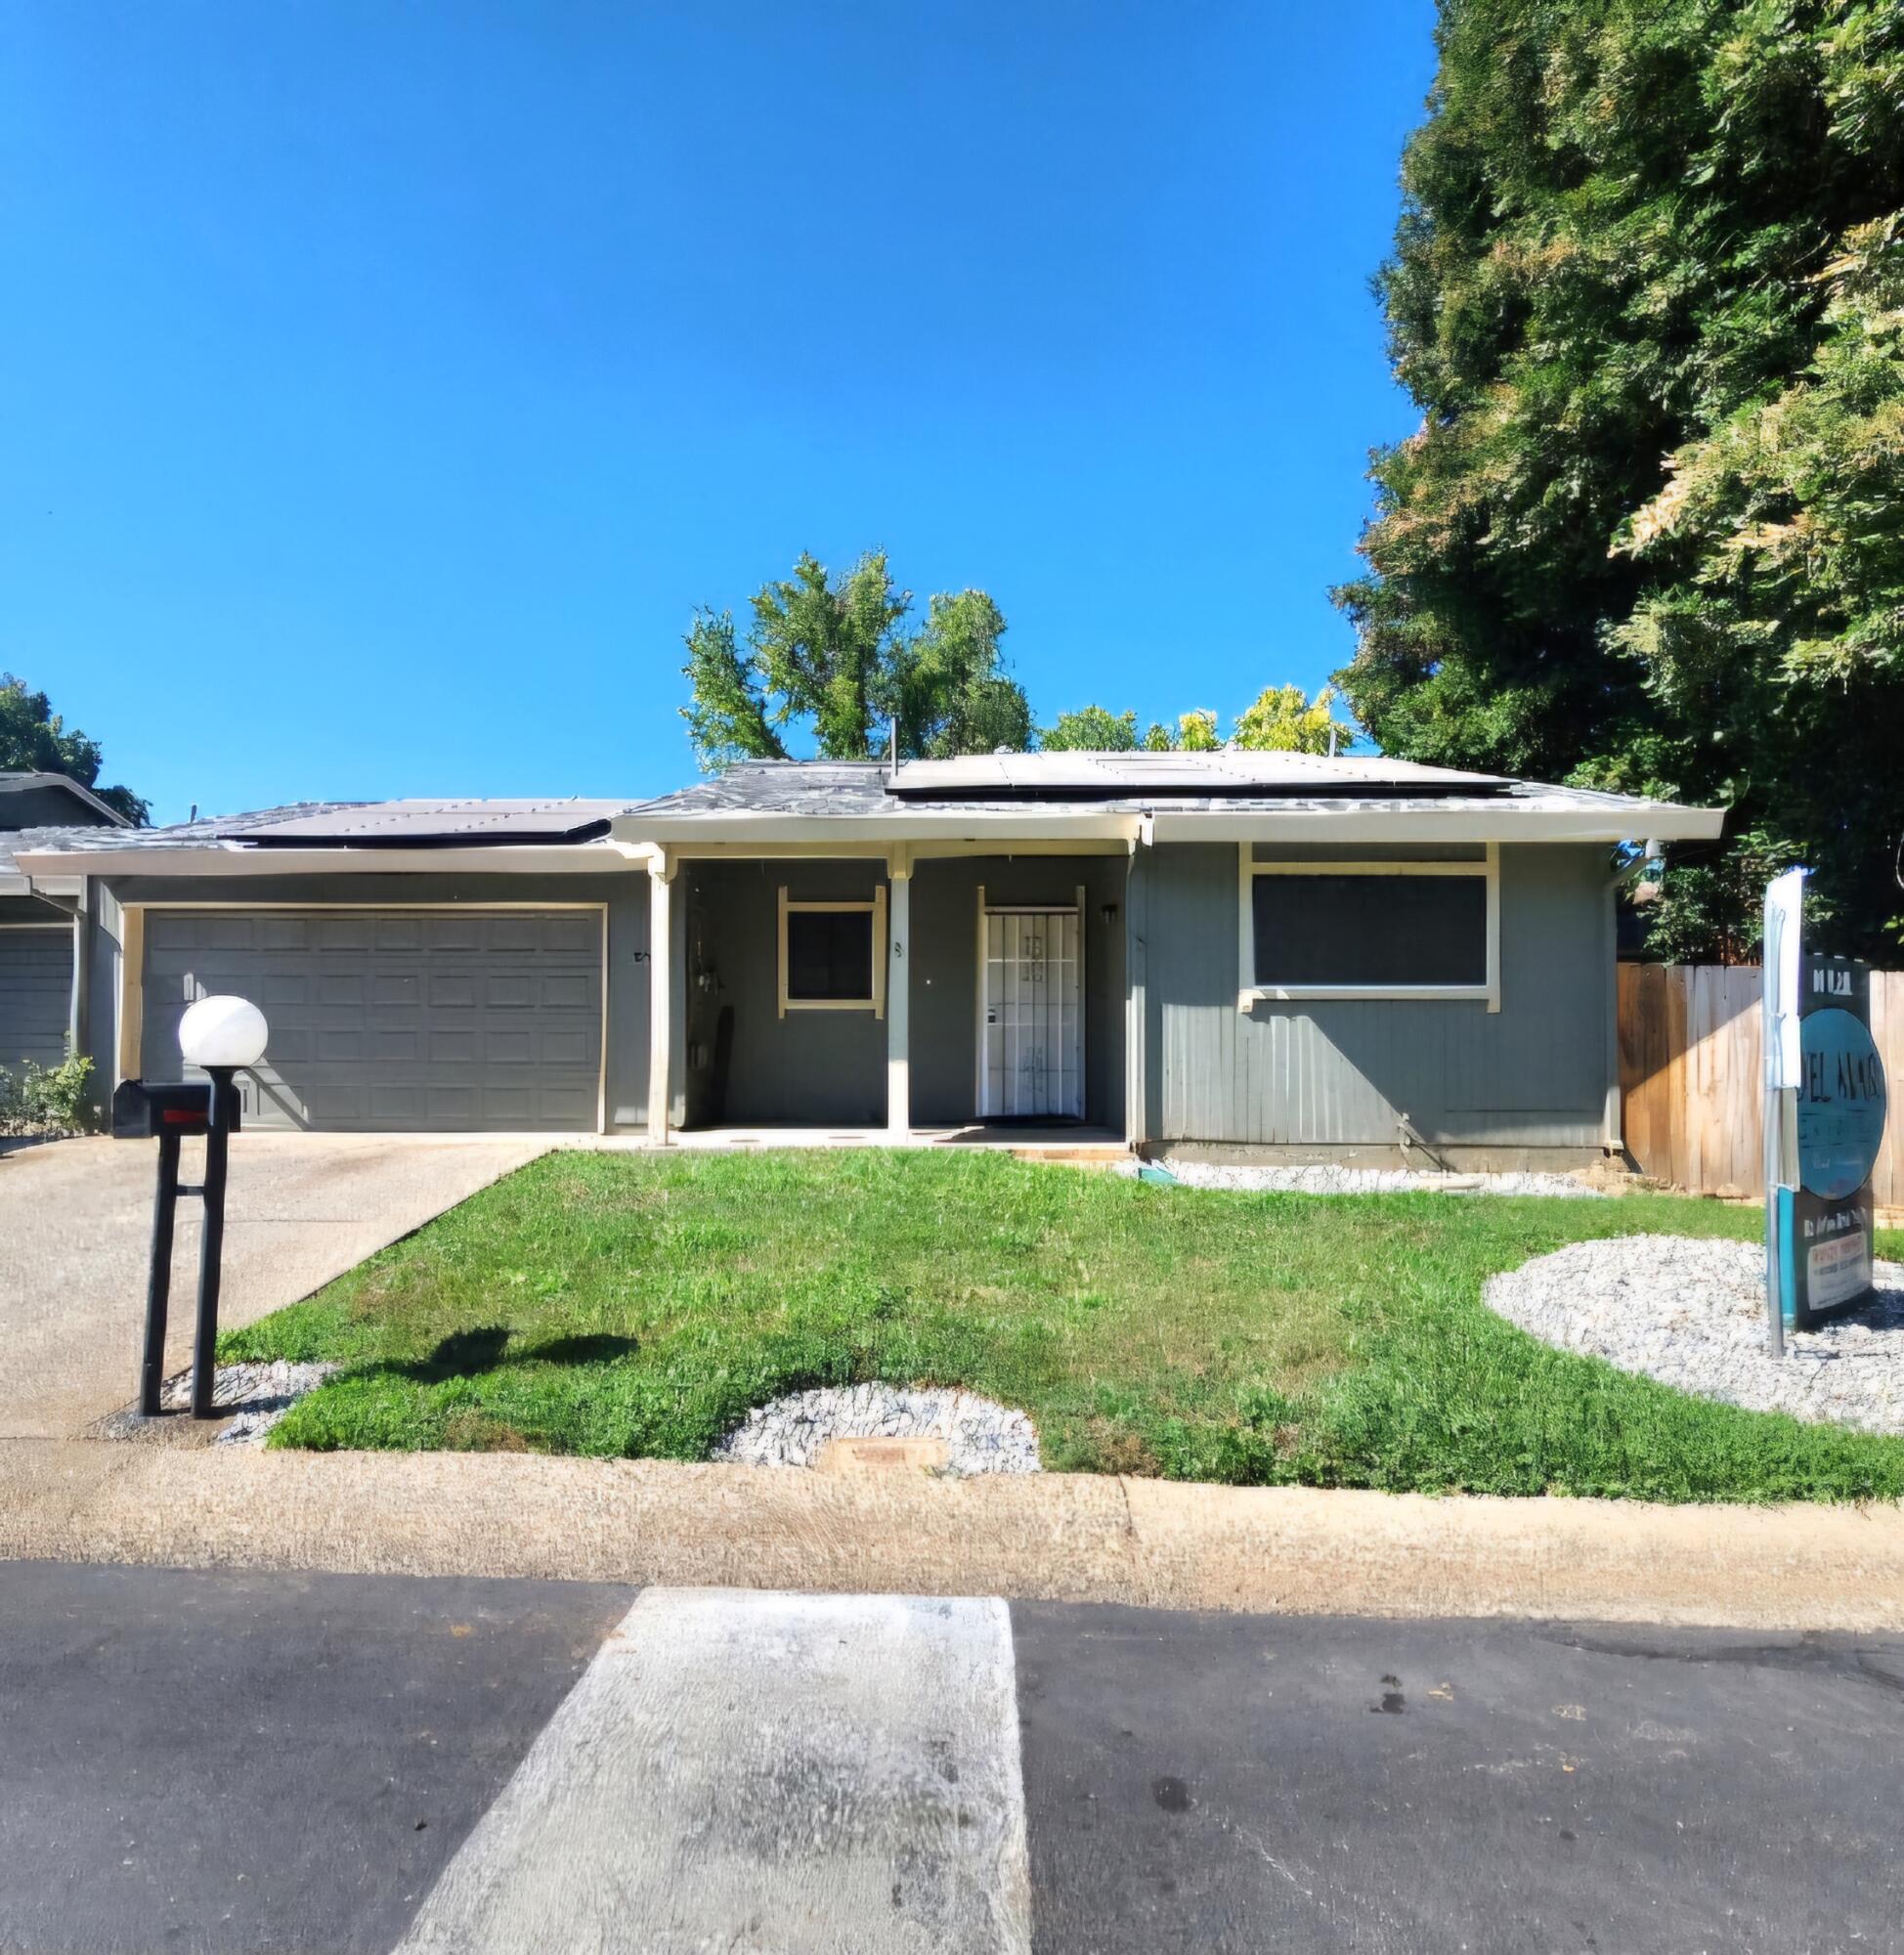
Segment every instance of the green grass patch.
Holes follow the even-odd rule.
[[[866,1380],[965,1385],[1031,1413],[1049,1469],[1117,1471],[1222,1482],[1630,1497],[1679,1500],[1888,1498],[1904,1494],[1904,1442],[1713,1404],[1544,1346],[1489,1313],[1479,1298],[1486,1277],[1578,1239],[1643,1232],[1754,1238],[1757,1211],[1654,1195],[1596,1201],[1407,1195],[1338,1198],[1173,1190],[985,1153],[853,1151],[660,1156],[554,1152],[496,1184],[302,1303],[221,1339],[225,1358],[337,1359],[346,1372],[293,1409],[273,1443],[315,1448],[464,1448],[699,1459],[753,1406],[796,1388]]]

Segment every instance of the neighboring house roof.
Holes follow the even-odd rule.
[[[651,800],[316,802],[150,830],[41,830],[15,847],[29,872],[92,870],[98,873],[256,872],[268,856],[272,870],[336,868],[340,854],[376,853],[385,868],[413,853],[419,866],[581,870],[695,843],[828,844],[865,848],[934,838],[1009,845],[1011,841],[1282,840],[1363,842],[1408,839],[1601,841],[1708,839],[1719,834],[1724,812],[1373,758],[1219,752],[1196,754],[1053,753],[902,762],[744,761],[695,786]]]
[[[64,860],[50,865],[55,873],[49,878],[43,869],[38,891],[17,857],[29,851],[53,850],[63,853],[68,840],[78,841],[113,832],[98,826],[68,829],[38,828],[16,831],[0,831],[0,898],[50,893],[71,894],[78,889],[78,866]]]
[[[123,827],[132,825],[125,816],[86,787],[63,773],[39,770],[0,770],[0,831],[13,826],[8,820],[6,797],[46,792],[65,794],[106,825]]]
[[[329,804],[314,808],[279,810],[271,820],[247,819],[241,830],[229,823],[213,824],[221,832],[238,833],[257,847],[337,844],[356,847],[459,846],[475,843],[513,846],[552,845],[589,840],[607,833],[611,818],[630,805],[627,801],[573,800],[403,801],[376,804]]]

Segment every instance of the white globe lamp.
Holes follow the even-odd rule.
[[[263,1013],[248,1000],[232,994],[203,997],[190,1006],[181,1019],[178,1037],[182,1056],[188,1064],[207,1069],[254,1067],[266,1050],[269,1026]]]

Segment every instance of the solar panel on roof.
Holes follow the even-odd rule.
[[[335,843],[361,847],[382,845],[423,846],[451,843],[554,844],[582,840],[606,831],[609,821],[628,804],[625,801],[535,800],[453,801],[411,800],[339,807],[301,814],[241,831],[241,839],[260,847]]]
[[[1224,749],[1200,753],[1073,752],[981,756],[902,762],[888,788],[896,796],[963,797],[1102,795],[1136,791],[1212,796],[1338,788],[1356,791],[1378,786],[1417,789],[1460,787],[1488,791],[1507,784],[1497,777],[1373,757],[1334,757]]]

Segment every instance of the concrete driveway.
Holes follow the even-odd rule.
[[[82,1138],[0,1154],[0,1347],[7,1355],[0,1400],[0,1439],[62,1438],[134,1398],[148,1268],[156,1143]],[[234,1327],[305,1296],[361,1260],[548,1149],[544,1138],[261,1134],[235,1137],[231,1157],[220,1325]],[[195,1308],[199,1204],[188,1196],[179,1203],[168,1344],[168,1370],[188,1364]],[[181,1179],[194,1184],[200,1178],[201,1143],[186,1143]]]

